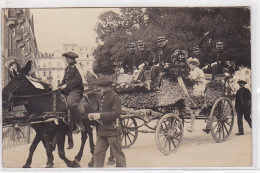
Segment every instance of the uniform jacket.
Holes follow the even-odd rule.
[[[238,110],[242,108],[250,109],[251,107],[251,91],[250,93],[249,89],[245,88],[241,88],[237,91],[236,95],[235,106],[236,110]]]
[[[208,61],[211,63],[218,62],[218,64],[220,67],[224,67],[228,57],[227,52],[224,50],[220,51],[214,51],[212,56],[210,60]]]
[[[116,126],[115,128],[116,119],[120,117],[121,111],[121,101],[118,95],[117,95],[112,89],[106,92],[105,92],[101,98],[99,109],[100,115],[100,119],[101,123],[98,130],[98,135],[103,136],[115,136],[117,135]]]
[[[135,52],[136,51],[132,50],[130,51],[129,51],[125,53],[125,56],[123,60],[122,65],[125,71],[128,72],[133,71],[134,61],[135,56]]]
[[[169,63],[171,60],[171,56],[173,52],[171,50],[166,44],[164,47],[156,47],[154,50],[155,59],[153,60],[155,60],[154,64],[163,63],[163,64],[165,63]]]
[[[68,93],[72,91],[77,90],[81,92],[83,92],[83,85],[81,76],[77,68],[76,67],[76,62],[73,63],[68,65],[65,70],[65,74],[63,79],[60,85],[62,85],[66,84],[67,86],[65,90],[66,93]]]
[[[134,58],[134,66],[138,67],[140,64],[144,63],[149,66],[152,66],[152,63],[154,56],[152,51],[146,49],[142,51],[137,51]]]

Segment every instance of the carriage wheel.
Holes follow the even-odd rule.
[[[212,136],[216,142],[222,142],[226,140],[230,135],[232,131],[234,122],[234,113],[235,111],[230,100],[231,99],[229,99],[225,97],[222,97],[218,99],[217,100],[214,104],[211,110],[209,121],[210,125],[211,132]]]
[[[125,149],[126,149],[133,145],[136,141],[138,134],[137,127],[137,123],[135,119],[136,118],[130,117],[125,117],[127,118],[123,118],[121,119],[122,129],[122,148]]]
[[[155,139],[156,137],[156,143],[158,148],[162,153],[167,155],[173,153],[177,149],[181,142],[183,137],[183,127],[182,120],[175,114],[169,113],[171,114],[167,114],[162,117],[159,122],[156,129],[156,134]]]

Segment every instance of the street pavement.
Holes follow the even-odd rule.
[[[185,124],[184,137],[182,142],[176,152],[170,155],[163,155],[157,148],[155,140],[155,134],[139,134],[136,143],[131,148],[123,150],[126,156],[127,164],[128,168],[152,168],[165,167],[169,168],[188,167],[247,167],[252,166],[252,132],[247,123],[244,121],[245,136],[236,136],[237,129],[236,118],[235,120],[234,127],[231,135],[228,140],[222,143],[216,143],[210,134],[207,134],[202,131],[206,124],[203,120],[197,120],[193,132],[191,133],[187,131],[188,124]],[[29,144],[3,150],[3,168],[21,168],[24,164],[27,158],[29,151]],[[34,154],[32,165],[32,168],[44,168],[47,161],[46,153],[42,143],[40,143]],[[70,150],[65,149],[66,155],[69,159],[73,160],[79,149],[81,141],[79,133],[78,135],[74,135],[74,148]],[[88,141],[87,141],[82,159],[80,163],[81,167],[87,168],[87,165],[91,158],[90,150]],[[65,163],[60,159],[56,150],[53,152],[54,156],[54,168],[66,168]],[[114,166],[109,166],[106,164],[109,153],[109,149],[106,158],[105,167],[109,168]],[[67,149],[67,140],[65,146]]]

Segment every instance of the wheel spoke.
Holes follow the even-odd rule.
[[[135,135],[134,135],[130,132],[127,133],[131,135],[131,136],[135,137]]]
[[[128,128],[129,119],[131,118],[128,118],[127,121],[126,125]]]
[[[223,125],[224,123],[222,121],[221,126],[223,134],[223,140],[225,137],[225,133]]]
[[[176,148],[176,145],[173,139],[171,137],[171,140],[175,148]],[[178,138],[177,140],[179,140]]]
[[[127,146],[127,139],[125,134],[125,146]]]
[[[129,136],[130,135],[127,135],[127,136],[129,140],[131,145],[132,142]]]
[[[132,121],[128,127],[132,127],[130,126],[135,122]]]
[[[225,123],[231,127],[231,124],[227,123],[229,122],[223,122]]]
[[[167,144],[168,138],[166,136],[165,146],[164,144],[164,149],[165,149]]]
[[[224,122],[223,125],[228,135],[228,133],[229,133],[227,128]]]
[[[168,128],[166,122],[165,121],[163,122],[167,131],[168,131]]]
[[[169,138],[168,142],[169,140],[169,151],[171,151],[171,142]]]

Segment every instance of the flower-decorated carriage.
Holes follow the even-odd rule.
[[[134,76],[122,74],[125,76],[119,75],[118,79],[123,79],[114,85],[114,90],[119,93],[122,101],[123,109],[123,114],[121,118],[122,129],[123,133],[122,138],[122,144],[124,148],[128,148],[134,144],[137,139],[138,133],[155,133],[155,137],[157,146],[160,151],[165,154],[169,154],[176,151],[182,140],[184,132],[184,121],[189,123],[187,130],[191,133],[196,119],[205,120],[213,138],[217,142],[222,142],[228,139],[232,131],[234,120],[234,114],[235,112],[228,91],[227,93],[229,80],[225,75],[217,75],[214,81],[208,80],[207,86],[203,97],[194,97],[189,93],[192,93],[192,85],[186,78],[187,70],[185,62],[185,58],[181,59],[175,60],[174,69],[171,74],[170,70],[166,70],[165,74],[161,80],[161,85],[159,90],[155,91],[149,88],[149,84],[145,78],[147,75],[149,78],[149,69],[144,70],[144,79],[137,82],[138,81],[133,80]],[[147,129],[143,129],[142,127],[147,127]],[[207,75],[209,79],[211,75]]]

